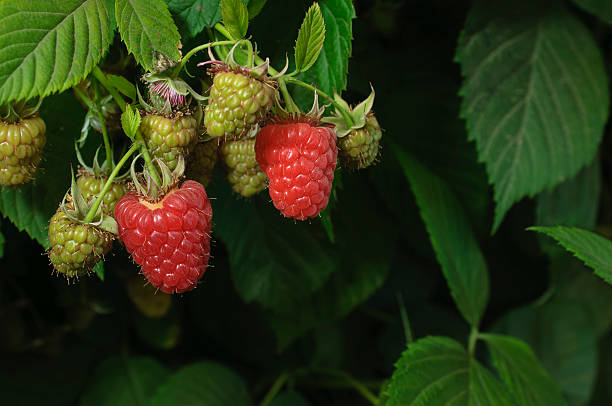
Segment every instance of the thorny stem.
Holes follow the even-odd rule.
[[[93,220],[103,200],[104,196],[108,191],[112,185],[112,182],[119,172],[121,168],[134,152],[140,148],[140,142],[135,142],[125,154],[113,169],[111,173],[105,183],[101,191],[94,202],[92,206],[85,217],[84,222],[88,223]]]
[[[289,378],[291,374],[286,371],[279,376],[273,384],[268,392],[260,404],[260,406],[268,406],[274,399],[280,390],[281,390],[285,383]]]

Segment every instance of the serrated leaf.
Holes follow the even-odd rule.
[[[181,57],[178,48],[180,36],[164,0],[116,0],[115,7],[115,14],[120,34],[128,50],[147,71],[154,71],[156,67],[159,53],[175,61]]]
[[[182,368],[175,373],[162,385],[157,390],[148,405],[153,406],[173,406],[177,405],[210,406],[245,406],[252,405],[246,386],[240,377],[224,366],[213,362],[200,362]]]
[[[331,95],[335,91],[339,93],[346,89],[348,69],[348,61],[352,51],[352,19],[356,18],[354,7],[351,0],[322,0],[319,4],[325,25],[325,39],[323,47],[314,65],[305,73],[298,75],[301,79],[309,83],[313,83],[322,90]],[[309,107],[312,103],[312,93],[300,93],[305,100],[301,103]]]
[[[444,181],[424,167],[399,147],[395,147],[394,150],[414,193],[429,235],[433,247],[456,304],[466,320],[474,326],[478,326],[487,304],[489,295],[489,280],[487,268],[484,258],[473,233],[472,228],[461,205],[449,187]]]
[[[480,338],[486,342],[499,375],[519,405],[524,406],[563,406],[567,405],[556,384],[544,369],[529,346],[519,339],[507,336],[490,334],[481,334]]]
[[[141,121],[141,117],[138,109],[132,109],[130,105],[126,103],[126,108],[121,117],[121,121],[122,127],[125,133],[130,139],[134,140],[137,131],[138,131]]]
[[[585,10],[598,17],[602,20],[612,24],[612,3],[608,0],[573,0],[576,4]]]
[[[489,180],[494,186],[496,205],[493,231],[497,230],[506,213],[514,203],[526,196],[532,196],[571,177],[592,160],[602,137],[609,110],[608,82],[601,53],[587,28],[564,8],[561,2],[539,2],[527,1],[496,3],[478,1],[471,10],[460,38],[456,58],[460,63],[463,76],[461,116],[466,119],[469,139],[476,141],[480,160],[486,163]]]
[[[165,380],[168,375],[166,368],[153,359],[146,357],[137,357],[127,358],[115,356],[107,359],[100,364],[96,369],[89,386],[83,395],[80,405],[85,406],[148,405],[152,394],[159,384]]]
[[[166,0],[170,9],[174,15],[183,38],[195,37],[199,33],[207,26],[212,26],[222,19],[221,11],[220,0]]]
[[[133,101],[137,100],[137,94],[135,86],[129,81],[125,77],[112,74],[107,74],[106,78],[110,84],[116,88],[119,92],[128,97]]]
[[[223,22],[230,33],[235,39],[239,39],[244,38],[247,32],[249,17],[247,6],[245,4],[242,0],[221,0],[221,10]]]
[[[609,283],[612,284],[612,242],[609,240],[589,231],[574,227],[559,226],[543,227],[538,226],[536,227],[530,227],[529,230],[540,232],[545,234],[553,238],[562,246],[572,253],[595,271],[595,273]]]
[[[299,31],[295,47],[295,58],[296,70],[303,72],[307,71],[316,61],[322,49],[325,39],[325,24],[318,3],[314,3],[308,10]]]
[[[58,91],[62,91],[81,81],[99,62],[110,46],[112,34],[106,0],[69,0],[35,1],[9,0],[0,4],[0,74],[0,104],[19,99],[28,99],[38,96],[46,96]]]
[[[78,135],[80,130],[79,120],[66,120],[67,117],[73,117],[80,114],[84,117],[85,113],[74,97],[67,93],[64,93],[45,98],[40,110],[40,117],[45,120],[47,129],[46,133],[47,141],[44,151],[44,158],[34,180],[29,183],[18,188],[0,188],[0,213],[11,220],[20,231],[24,230],[44,247],[48,246],[47,228],[50,219],[57,209],[64,195],[70,186],[70,174],[71,164],[78,165],[74,155],[74,139],[66,135],[71,134]]]
[[[248,8],[247,6],[248,11],[249,19],[252,19],[258,15],[266,4],[267,0],[250,0],[248,3]]]
[[[511,399],[508,393],[500,382],[485,368],[469,356],[466,350],[457,342],[447,337],[426,337],[409,345],[395,365],[396,368],[386,391],[388,398],[386,406],[441,406],[445,405],[462,406],[511,406],[516,405]]]

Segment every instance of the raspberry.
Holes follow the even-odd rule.
[[[366,119],[366,123],[364,127],[353,130],[347,135],[338,139],[339,157],[342,164],[351,169],[362,169],[371,165],[375,160],[378,154],[380,140],[382,137],[382,130],[377,120],[373,114],[369,113]]]
[[[33,177],[42,158],[42,151],[46,141],[45,133],[46,129],[44,121],[39,117],[20,119],[20,121],[13,123],[7,123],[0,120],[0,185],[9,186],[16,186],[30,181]]]
[[[215,74],[210,91],[209,103],[205,109],[204,123],[208,133],[212,137],[236,138],[245,134],[254,125],[260,122],[271,108],[274,100],[275,89],[271,84],[248,75],[246,72],[222,71]]]
[[[129,297],[141,313],[150,318],[160,318],[167,314],[172,304],[172,298],[168,295],[158,293],[152,285],[144,282],[141,276],[135,275],[126,280],[126,288]]]
[[[260,168],[255,155],[255,139],[246,139],[235,141],[227,141],[222,144],[221,149],[221,153],[227,172],[228,181],[232,184],[233,190],[245,197],[249,197],[265,189],[267,185],[267,178],[264,172]]]
[[[176,168],[179,154],[186,156],[190,154],[197,141],[196,127],[197,125],[195,118],[189,115],[176,117],[171,119],[160,115],[151,114],[143,117],[141,124],[141,129],[148,148],[153,157],[159,158],[172,170]]]
[[[198,143],[193,151],[186,169],[186,177],[197,181],[206,187],[209,183],[213,176],[214,168],[218,158],[217,149],[218,145],[217,140],[214,140],[203,143]]]
[[[83,196],[87,202],[93,203],[102,189],[106,181],[105,177],[98,177],[81,170],[77,178],[77,183],[82,192]],[[102,213],[108,215],[112,215],[117,201],[124,195],[127,193],[127,188],[123,183],[117,182],[113,182],[110,189],[105,193],[102,203]]]
[[[180,188],[173,188],[158,201],[152,202],[134,192],[128,193],[117,203],[114,214],[118,224],[119,236],[136,263],[140,265],[145,276],[152,285],[166,293],[180,293],[193,289],[207,268],[210,251],[210,240],[212,209],[204,187],[197,182],[189,180],[184,182]]]
[[[69,218],[65,211],[61,207],[51,219],[48,232],[50,245],[49,257],[56,271],[70,277],[78,276],[89,273],[95,264],[102,260],[104,255],[109,252],[112,246],[113,235],[90,224],[83,224]]]
[[[260,166],[269,178],[269,192],[275,206],[286,217],[302,220],[316,216],[327,206],[331,190],[338,154],[334,132],[331,128],[314,126],[309,123],[292,122],[266,125],[257,135],[255,148],[257,160]]]

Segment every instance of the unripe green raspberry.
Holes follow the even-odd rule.
[[[202,143],[198,143],[192,153],[186,168],[186,177],[197,181],[205,187],[207,187],[213,175],[215,165],[218,159],[218,141],[215,139]]]
[[[221,153],[224,164],[227,171],[227,178],[230,183],[234,191],[245,197],[249,197],[265,189],[267,185],[267,178],[264,172],[260,168],[256,159],[255,148],[255,138],[235,141],[227,141],[222,144],[221,149]]]
[[[56,271],[68,277],[74,277],[89,273],[92,269],[111,249],[113,237],[111,233],[106,232],[90,224],[82,224],[69,218],[61,207],[51,219],[48,233],[50,246],[49,257]]]
[[[82,192],[83,196],[88,203],[93,203],[104,186],[106,182],[106,178],[102,177],[97,177],[82,170],[77,178],[77,183]],[[127,188],[124,183],[116,182],[112,182],[110,189],[105,194],[101,205],[103,214],[112,216],[117,201],[127,193]]]
[[[337,143],[339,150],[339,156],[342,165],[352,169],[363,169],[373,164],[378,154],[380,141],[382,137],[382,130],[377,120],[374,115],[370,113],[367,117],[365,127],[352,131],[347,135],[338,139]]]
[[[14,123],[8,123],[0,121],[0,185],[9,186],[15,186],[23,184],[32,180],[42,158],[42,153],[46,140],[45,132],[46,128],[44,121],[39,117],[32,117],[34,118],[22,119]]]
[[[172,171],[177,167],[179,155],[188,156],[193,149],[197,140],[196,128],[197,124],[195,119],[190,115],[181,116],[174,118],[169,118],[159,115],[150,114],[142,117],[141,128],[144,139],[151,154],[155,158],[160,158]]]
[[[210,89],[209,104],[205,107],[204,123],[207,129],[207,133],[212,137],[224,137],[224,139],[234,139],[245,135],[252,126],[262,121],[272,106],[274,101],[275,89],[273,85],[241,72],[227,71],[222,71],[215,74],[213,84]]]

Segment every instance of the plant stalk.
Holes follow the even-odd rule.
[[[268,406],[272,402],[284,385],[290,376],[290,373],[284,372],[279,376],[273,384],[268,392],[260,404],[260,406]]]

